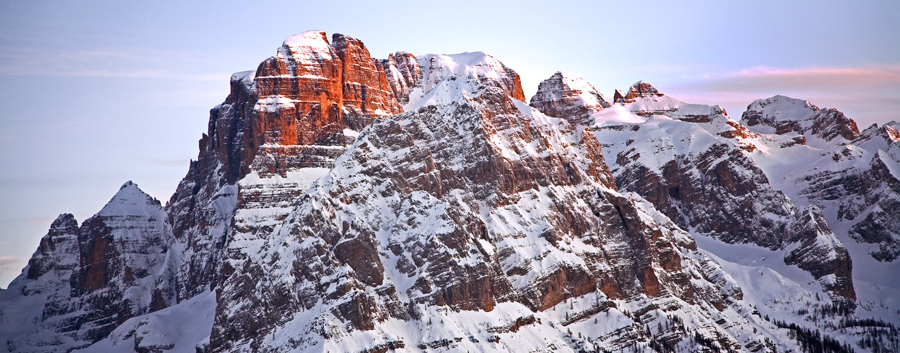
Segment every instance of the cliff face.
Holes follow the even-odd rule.
[[[333,46],[343,65],[342,77],[344,102],[343,106],[344,122],[348,128],[358,131],[369,124],[375,117],[395,115],[402,112],[392,87],[388,84],[384,68],[381,61],[371,58],[369,53],[364,44],[357,39],[339,34],[333,34]]]
[[[79,225],[71,214],[58,217],[21,275],[0,296],[0,351],[345,351],[350,352],[423,351],[609,351],[626,349],[764,351],[801,350],[788,333],[763,318],[763,314],[802,324],[813,320],[795,306],[817,313],[841,311],[837,318],[819,318],[833,327],[854,317],[858,293],[872,298],[867,286],[857,292],[854,260],[894,268],[899,248],[900,136],[893,126],[872,127],[861,132],[842,113],[780,96],[754,102],[739,123],[718,106],[681,103],[640,80],[611,104],[586,81],[559,72],[543,82],[527,106],[518,74],[495,58],[480,52],[450,55],[394,53],[384,60],[374,60],[360,39],[312,30],[289,38],[255,70],[232,75],[230,96],[210,111],[208,131],[199,141],[200,154],[164,208],[129,181],[99,213]],[[863,325],[825,331],[846,343],[868,334]],[[864,274],[865,283],[891,284]],[[778,263],[761,266],[768,256]]]

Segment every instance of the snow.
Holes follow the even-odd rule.
[[[895,180],[900,181],[900,166],[897,161],[892,158],[888,153],[883,150],[878,149],[877,154],[878,157],[886,167]]]
[[[309,30],[311,31],[306,31],[300,34],[293,35],[289,37],[283,42],[283,46],[288,47],[296,51],[298,47],[307,47],[322,48],[329,47],[324,31]]]
[[[359,136],[359,132],[348,128],[345,128],[343,131],[344,135],[350,137],[356,138]]]
[[[635,102],[628,104],[631,111],[635,113],[656,113],[656,114],[668,111],[672,111],[677,109],[685,103],[668,96],[651,96],[653,97],[636,98]]]
[[[420,84],[410,89],[409,102],[403,106],[404,111],[415,111],[422,107],[432,105],[436,106],[445,105],[478,95],[486,85],[491,85],[511,91],[512,77],[506,72],[505,67],[500,61],[483,52],[469,52],[457,54],[444,55],[432,54],[414,54],[422,73]]]
[[[163,220],[165,216],[158,200],[152,198],[137,187],[138,186],[130,181],[122,185],[120,189],[113,197],[97,214],[101,216],[117,216],[126,217],[130,216],[141,217],[158,218],[162,215]]]
[[[594,125],[609,125],[614,123],[637,124],[643,123],[648,119],[635,114],[629,109],[621,105],[615,104],[610,107],[593,114],[592,117],[595,120]]]
[[[233,85],[234,82],[239,82],[250,90],[255,84],[255,80],[256,70],[250,70],[246,71],[239,72],[232,74],[230,81],[231,81]]]
[[[286,109],[291,109],[295,107],[293,99],[287,97],[281,96],[267,96],[267,97],[259,99],[254,106],[254,110],[264,112],[275,112],[280,111]]]
[[[106,352],[110,353],[121,352],[134,352],[136,348],[161,348],[168,352],[177,353],[181,352],[188,353],[196,352],[196,345],[209,336],[214,322],[216,305],[216,293],[208,290],[190,299],[161,310],[129,319],[120,325],[105,338],[86,348],[73,351],[79,353]]]

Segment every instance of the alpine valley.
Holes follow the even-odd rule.
[[[400,52],[375,60],[360,39],[311,30],[289,38],[255,70],[233,74],[228,98],[210,111],[208,130],[199,141],[199,155],[165,205],[128,181],[96,215],[80,222],[68,213],[57,217],[21,274],[0,295],[0,352],[17,352],[900,352],[900,123],[862,128],[838,110],[783,96],[755,100],[738,118],[717,106],[684,103],[641,81],[608,99],[583,79],[559,71],[541,83],[535,96],[526,99],[517,72],[484,52],[443,55]]]

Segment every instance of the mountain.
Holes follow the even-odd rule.
[[[898,257],[900,246],[900,142],[894,123],[858,131],[854,122],[839,111],[780,96],[753,102],[738,121],[717,106],[686,104],[663,94],[647,82],[638,81],[624,94],[617,90],[612,103],[584,80],[560,71],[544,81],[527,105],[518,73],[484,52],[443,55],[400,52],[375,60],[360,39],[311,31],[290,37],[255,70],[232,75],[230,96],[210,111],[208,131],[200,140],[198,157],[165,206],[128,181],[97,215],[79,224],[70,214],[58,217],[23,272],[0,297],[0,350],[11,352],[190,352],[616,351],[900,351]]]

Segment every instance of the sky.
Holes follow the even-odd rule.
[[[125,181],[135,181],[143,191],[165,202],[186,173],[190,159],[197,157],[199,137],[206,131],[209,109],[226,99],[230,73],[254,69],[290,36],[310,29],[349,35],[362,40],[375,58],[385,58],[394,51],[446,54],[480,50],[489,53],[520,74],[527,98],[534,94],[539,83],[559,70],[585,79],[609,98],[639,80],[648,81],[665,94],[690,103],[719,104],[736,120],[753,100],[780,94],[808,100],[820,107],[838,108],[863,127],[900,119],[900,1],[643,1],[493,2],[489,1],[417,2],[395,1],[271,1],[243,2],[159,1],[137,2],[0,0],[0,287],[5,287],[24,267],[53,220],[61,213],[72,213],[80,223],[101,209]]]

